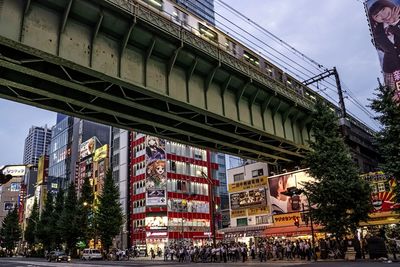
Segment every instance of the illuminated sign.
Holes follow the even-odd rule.
[[[93,161],[96,161],[95,162],[100,160],[106,158],[108,154],[108,144],[107,144],[95,150],[95,152],[94,156]]]
[[[231,218],[242,217],[246,217],[247,215],[246,209],[241,209],[243,210],[232,210],[231,213]]]
[[[266,187],[268,184],[268,177],[264,176],[260,177],[249,180],[241,181],[233,183],[228,185],[228,192],[232,193],[234,192],[245,191],[243,190],[253,189],[261,187]]]
[[[266,189],[264,188],[258,188],[260,189],[256,189],[248,191],[230,194],[230,198],[231,208],[232,210],[245,208],[248,207],[261,205],[265,205],[267,204],[266,197]]]
[[[277,226],[281,226],[294,225],[294,223],[296,219],[300,222],[302,222],[302,219],[299,211],[295,213],[291,213],[283,214],[273,215],[273,221],[276,227]]]
[[[248,216],[260,215],[265,214],[269,214],[269,208],[267,207],[260,207],[258,208],[249,208],[248,211]]]
[[[25,171],[26,167],[25,165],[17,165],[13,166],[6,166],[2,171],[3,174],[6,175],[10,175],[14,177],[24,176],[25,175]]]

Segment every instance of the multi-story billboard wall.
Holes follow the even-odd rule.
[[[145,149],[146,153],[145,158],[146,156],[146,206],[163,206],[167,205],[166,196],[167,192],[166,191],[167,180],[166,163],[165,140],[156,137],[150,136],[146,136],[146,145]]]
[[[400,0],[367,0],[365,3],[365,7],[369,21],[370,27],[374,42],[374,44],[377,50],[384,77],[384,83],[395,91],[395,100],[400,103],[400,10]]]
[[[361,178],[368,182],[371,188],[371,200],[373,208],[372,213],[381,213],[394,211],[396,209],[400,208],[400,203],[396,203],[396,196],[394,190],[396,183],[394,178],[390,179],[382,172],[374,172],[361,175]]]
[[[293,172],[269,177],[268,181],[269,185],[270,195],[271,210],[272,214],[279,214],[293,212],[298,212],[302,210],[304,205],[305,209],[309,208],[308,207],[306,196],[303,193],[299,196],[295,196],[291,197],[281,194],[291,187],[303,188],[303,183],[311,180],[312,178],[308,175],[306,171],[302,170],[302,171]]]

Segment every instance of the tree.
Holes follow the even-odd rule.
[[[64,208],[61,215],[60,219],[58,223],[58,226],[62,234],[66,244],[67,253],[75,253],[74,249],[78,240],[81,235],[79,221],[79,210],[77,198],[76,191],[74,183],[71,183],[68,188],[67,195],[65,201]]]
[[[14,249],[16,245],[16,243],[21,237],[21,230],[19,225],[18,210],[16,206],[11,212],[10,210],[4,219],[3,218],[2,226],[0,230],[0,235],[3,243],[2,246],[6,248],[6,249],[10,251]]]
[[[112,240],[119,232],[123,222],[123,215],[119,200],[119,192],[116,186],[115,186],[111,171],[108,170],[105,178],[103,190],[99,198],[99,205],[96,216],[96,223],[97,229],[103,245],[107,252],[112,244]]]
[[[399,102],[395,100],[395,90],[392,90],[388,87],[381,86],[376,89],[375,99],[372,99],[371,108],[379,114],[375,119],[380,122],[383,127],[381,129],[376,136],[377,147],[378,147],[382,160],[380,167],[385,174],[390,178],[395,177],[397,186],[396,184],[395,190],[397,203],[400,203],[400,106]],[[396,210],[400,213],[400,207]]]
[[[61,245],[64,241],[62,229],[60,227],[60,223],[62,212],[64,209],[64,192],[62,188],[60,188],[57,194],[55,202],[54,211],[52,214],[52,220],[54,223],[54,239],[55,247],[57,248],[61,248]]]
[[[337,118],[327,105],[320,100],[318,100],[313,111],[311,129],[314,140],[309,142],[311,150],[306,154],[305,163],[309,168],[309,174],[316,179],[305,184],[305,190],[312,206],[311,209],[312,215],[315,222],[322,225],[326,231],[334,234],[340,238],[350,233],[354,233],[358,226],[360,221],[366,221],[371,210],[370,195],[370,188],[368,184],[360,178],[357,167],[352,160],[350,153],[339,133],[339,128],[337,122]]]
[[[94,232],[93,225],[94,227],[93,218],[93,202],[94,198],[93,193],[93,189],[88,177],[85,177],[84,182],[81,189],[81,195],[79,200],[80,214],[80,225],[83,236],[84,241],[88,244],[88,242],[93,238]]]
[[[54,240],[55,224],[53,220],[53,213],[54,209],[53,196],[50,190],[47,194],[45,202],[45,206],[41,214],[39,222],[37,228],[37,234],[38,238],[43,245],[44,249],[50,251],[54,244]]]
[[[32,209],[31,214],[27,221],[27,226],[25,230],[24,236],[29,245],[31,245],[35,244],[38,240],[38,235],[37,228],[39,221],[39,209],[36,197],[35,196],[34,203]]]

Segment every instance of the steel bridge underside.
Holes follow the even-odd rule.
[[[183,143],[276,164],[297,163],[304,157],[310,137],[310,114],[312,103],[298,97],[285,86],[270,79],[250,66],[226,53],[222,50],[153,11],[133,5],[118,6],[119,1],[63,0],[0,0],[0,97],[41,108],[130,130],[138,131]]]

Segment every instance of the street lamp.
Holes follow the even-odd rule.
[[[214,215],[215,217],[215,205],[214,190],[213,181],[209,178],[207,174],[203,173],[205,172],[201,170],[200,169],[197,173],[207,180],[209,186],[210,206],[210,222],[212,238],[213,246],[216,246],[216,237],[215,220]]]
[[[312,238],[312,250],[314,259],[316,262],[317,258],[315,252],[315,241],[314,234],[313,219],[310,202],[309,203],[309,198],[307,193],[305,190],[297,188],[298,187],[291,187],[287,188],[287,191],[280,193],[282,194],[291,197],[300,196],[298,195],[303,194],[306,196],[308,207],[308,212],[310,221],[310,225]],[[303,209],[303,214],[304,212],[304,207]]]

